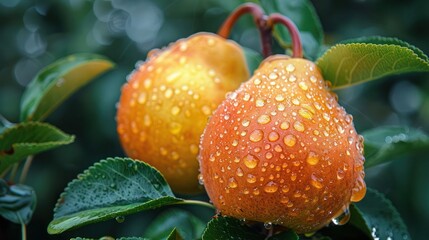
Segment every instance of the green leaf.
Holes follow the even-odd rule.
[[[179,209],[169,209],[163,213],[158,216],[148,227],[145,236],[151,239],[163,239],[167,237],[170,232],[174,229],[178,232],[183,239],[187,239],[191,240],[200,238],[204,230],[206,224],[198,218],[193,215],[187,211]]]
[[[106,236],[107,237],[102,237],[97,240],[148,240],[150,239],[139,237],[128,237],[116,238],[116,239],[112,237]],[[89,238],[84,238],[79,237],[70,239],[71,240],[95,240],[97,239]]]
[[[74,136],[68,135],[53,126],[46,123],[32,122],[23,123],[17,124],[3,131],[0,135],[0,174],[11,165],[18,162],[28,156],[36,154],[53,148],[72,143],[74,140]]]
[[[367,228],[364,232],[370,232],[371,236],[375,239],[411,239],[411,238],[405,225],[398,212],[389,200],[380,193],[372,189],[368,189],[368,190],[364,199],[356,204],[357,207],[361,213],[362,213],[360,217],[364,219],[366,224]],[[360,223],[358,227],[359,229],[365,228],[365,226]],[[356,215],[356,212],[352,213]]]
[[[290,18],[297,26],[301,34],[301,38],[303,46],[304,54],[308,59],[314,60],[318,57],[323,43],[324,33],[318,16],[311,2],[307,0],[261,0],[262,7],[269,13],[280,13]],[[275,26],[274,32],[276,38],[280,43],[282,45],[291,45],[291,39],[287,29],[283,26]]]
[[[252,75],[254,71],[258,68],[263,59],[262,55],[259,53],[253,50],[248,48],[242,47],[243,49],[249,71],[251,75]]]
[[[368,226],[363,216],[364,214],[354,205],[356,204],[351,204],[350,207],[350,219],[348,223],[347,224],[354,226],[366,235],[367,237],[372,238],[371,233],[371,231]]]
[[[291,230],[287,231],[285,231],[277,234],[267,239],[270,240],[298,240],[299,238],[297,234]]]
[[[261,240],[265,238],[263,235],[251,232],[249,228],[241,223],[238,219],[227,217],[218,216],[212,219],[208,224],[202,236],[202,240],[213,240],[222,239],[226,240],[230,239],[241,240]]]
[[[226,240],[230,239],[239,240],[266,240],[267,236],[257,233],[252,229],[242,223],[238,219],[227,217],[219,216],[212,219],[208,224],[203,234],[202,239],[205,240],[215,240],[219,239]],[[286,231],[275,235],[269,238],[269,240],[297,240],[298,236],[294,232],[290,231]]]
[[[61,196],[54,210],[54,218],[48,226],[48,232],[51,234],[56,234],[85,225],[127,215],[145,210],[152,209],[181,202],[183,201],[175,197],[167,183],[161,174],[154,168],[143,162],[134,160],[127,158],[109,158],[106,160],[102,160],[86,170],[70,183]]]
[[[408,48],[414,52],[420,58],[427,62],[429,62],[429,58],[425,55],[423,51],[422,51],[416,47],[406,42],[396,38],[385,37],[379,36],[371,36],[367,37],[363,37],[352,39],[350,39],[340,42],[344,44],[351,43],[364,43],[383,44],[396,45]]]
[[[167,240],[183,240],[183,239],[177,230],[177,229],[174,228],[171,232],[166,239]],[[163,239],[161,238],[152,238],[155,239]]]
[[[380,127],[369,130],[362,133],[364,137],[365,157],[366,159],[365,164],[365,168],[372,167],[387,162],[391,161],[402,155],[411,153],[420,150],[424,150],[429,148],[429,136],[420,130],[401,126],[383,126],[385,127]]]
[[[416,53],[415,47],[410,48],[403,45],[364,43],[350,43],[346,44],[338,44],[330,48],[316,62],[321,71],[324,78],[332,83],[332,89],[344,88],[353,85],[377,79],[386,76],[397,74],[412,72],[429,72],[429,63],[426,58],[422,58],[421,55]]]
[[[113,63],[101,56],[93,54],[77,54],[66,57],[55,62],[41,70],[29,84],[26,89],[22,97],[21,108],[21,121],[27,120],[40,121],[45,118],[56,108],[73,93],[96,77],[113,67]]]
[[[24,185],[19,184],[10,186],[2,179],[0,179],[0,215],[12,222],[19,224],[28,224],[30,221],[34,212],[36,205],[36,196],[35,191],[31,187]]]

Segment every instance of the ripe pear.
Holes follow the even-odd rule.
[[[212,202],[221,213],[235,218],[280,225],[294,230],[298,233],[309,233],[315,231],[332,222],[343,225],[349,218],[348,208],[350,203],[359,201],[364,197],[366,190],[363,167],[363,138],[357,134],[350,115],[338,104],[337,97],[329,88],[317,66],[308,60],[283,56],[273,56],[266,59],[256,71],[253,77],[228,96],[214,113],[207,126],[201,139],[199,156],[201,176],[206,190]]]
[[[198,183],[198,162],[197,157],[199,140],[208,119],[216,108],[225,98],[227,92],[237,89],[241,83],[250,78],[243,52],[239,45],[234,42],[210,33],[200,33],[178,41],[164,49],[151,53],[147,60],[133,71],[129,77],[129,81],[123,86],[117,112],[117,130],[123,148],[127,155],[135,159],[147,162],[159,170],[176,193],[189,194],[197,193],[203,190]]]

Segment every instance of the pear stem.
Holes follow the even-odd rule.
[[[293,53],[292,57],[297,58],[302,58],[303,56],[302,44],[300,36],[298,29],[294,23],[287,17],[277,13],[272,13],[268,18],[267,23],[268,27],[272,28],[275,24],[279,23],[283,25],[287,28],[292,39],[292,49]]]
[[[218,32],[218,35],[224,38],[228,38],[230,34],[232,28],[238,19],[243,15],[249,13],[253,16],[255,24],[256,24],[259,30],[260,36],[263,55],[265,57],[269,57],[272,53],[272,42],[271,35],[272,29],[267,23],[267,19],[268,19],[263,10],[259,5],[252,3],[247,3],[241,5],[231,13],[221,26]]]

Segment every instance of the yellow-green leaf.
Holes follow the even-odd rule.
[[[41,70],[27,87],[23,95],[21,103],[21,120],[26,121],[24,120],[40,121],[47,117],[50,113],[72,94],[80,88],[101,74],[113,67],[113,63],[100,55],[90,54],[76,54],[64,58],[57,61]]]

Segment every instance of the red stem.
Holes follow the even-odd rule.
[[[232,28],[236,21],[244,14],[249,13],[253,16],[255,22],[258,27],[260,34],[263,56],[267,57],[271,55],[271,33],[272,29],[267,23],[267,17],[262,9],[259,5],[252,3],[247,3],[240,6],[229,15],[220,28],[218,32],[218,35],[224,38],[228,38],[230,34]]]
[[[287,28],[292,39],[292,49],[293,53],[292,57],[297,58],[302,58],[303,56],[302,44],[299,32],[296,26],[290,19],[285,16],[281,15],[282,14],[273,13],[268,17],[267,22],[268,27],[271,28],[277,23],[281,23],[283,25]]]

